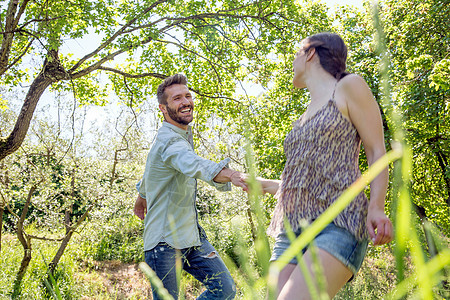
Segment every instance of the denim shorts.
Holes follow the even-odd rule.
[[[353,274],[351,281],[360,268],[364,259],[367,250],[368,240],[359,241],[347,230],[341,227],[337,227],[334,223],[330,223],[318,234],[314,240],[314,245],[330,254],[345,265]],[[291,244],[284,230],[276,237],[272,255],[270,261],[276,261]],[[297,260],[295,256],[289,263],[297,264]],[[294,232],[298,236],[301,234],[301,228]],[[308,246],[302,250],[303,254],[305,253],[308,247]]]

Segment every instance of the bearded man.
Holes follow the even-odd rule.
[[[235,285],[229,271],[215,249],[208,241],[205,232],[198,222],[198,215],[195,204],[196,200],[197,179],[201,179],[222,191],[231,191],[231,183],[247,191],[247,186],[241,173],[228,168],[229,158],[217,163],[200,157],[195,153],[191,128],[189,124],[193,121],[194,104],[193,97],[187,85],[187,78],[183,75],[177,74],[165,79],[157,90],[159,108],[164,116],[164,122],[157,134],[148,156],[143,178],[137,185],[139,194],[136,201],[134,211],[137,216],[145,221],[144,240],[145,261],[155,272],[171,295],[177,300],[179,289],[176,276],[176,259],[181,257],[181,267],[205,285],[206,289],[197,299],[234,299],[236,292]],[[158,293],[153,289],[153,299],[160,299]]]

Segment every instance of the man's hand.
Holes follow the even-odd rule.
[[[248,192],[248,186],[245,180],[246,175],[237,171],[227,168],[223,168],[213,179],[213,181],[220,183],[230,182],[234,185],[238,187],[241,187],[243,190]]]
[[[243,177],[243,174],[237,171],[234,171],[230,176],[230,180],[232,184],[238,187],[241,187],[244,191],[248,192],[248,186],[245,179],[246,179],[244,175]]]
[[[368,231],[374,245],[382,245],[390,242],[393,238],[393,226],[389,218],[385,215],[384,211],[377,209],[369,209],[367,219],[367,225]]]
[[[144,219],[147,212],[147,206],[146,199],[142,198],[139,194],[138,196],[135,203],[134,210],[134,214],[142,220]]]

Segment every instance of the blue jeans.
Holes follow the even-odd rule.
[[[179,287],[177,286],[176,273],[176,252],[179,251],[178,254],[181,258],[181,267],[195,278],[204,284],[207,290],[202,293],[197,299],[234,299],[236,292],[236,288],[230,273],[212,245],[202,235],[201,239],[202,245],[197,247],[192,247],[179,250],[176,250],[164,242],[160,243],[154,248],[145,252],[145,261],[156,273],[161,280],[164,286],[173,297],[177,300]],[[153,288],[153,299],[160,299],[155,290]]]

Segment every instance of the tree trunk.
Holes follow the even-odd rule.
[[[9,60],[9,56],[14,36],[15,25],[16,25],[15,19],[15,15],[17,11],[18,5],[19,0],[11,0],[8,5],[8,8],[6,13],[6,17],[2,43],[0,50],[0,76],[8,69]]]
[[[447,196],[446,203],[449,208],[450,206],[450,177],[447,176],[447,170],[449,162],[449,158],[440,147],[440,143],[448,143],[448,139],[446,139],[439,135],[439,127],[437,127],[437,132],[435,136],[426,140],[431,149],[435,154],[439,165],[441,169],[443,178],[446,186],[446,192]]]
[[[52,83],[51,79],[45,77],[44,73],[41,72],[33,82],[27,94],[23,105],[19,115],[16,122],[15,126],[10,134],[7,138],[0,138],[0,160],[13,153],[19,148],[23,141],[27,133],[34,111],[39,100],[41,96],[47,87]]]
[[[59,248],[52,261],[49,266],[49,270],[53,273],[53,272],[56,268],[56,267],[66,248],[71,238],[71,237],[80,224],[85,220],[91,210],[94,206],[93,203],[80,218],[74,226],[68,231]]]
[[[58,57],[58,53],[54,50],[50,50],[44,63],[43,69],[34,80],[31,85],[26,96],[22,107],[13,130],[8,137],[0,137],[0,161],[17,150],[22,143],[26,135],[37,104],[44,91],[53,83],[69,77],[62,67]]]
[[[1,244],[2,238],[3,220],[3,216],[6,205],[8,204],[6,199],[3,198],[3,195],[1,195],[3,203],[0,208],[0,255],[1,253]],[[3,184],[6,189],[9,189],[9,178],[8,171],[5,167],[5,164],[2,162],[0,165],[0,170],[5,170],[5,174],[3,178],[2,177],[0,174],[0,184]]]
[[[115,150],[113,166],[112,167],[110,183],[110,189],[111,191],[115,178],[116,180],[116,167],[118,163],[118,151],[120,150]]]
[[[21,243],[24,250],[24,255],[18,272],[13,287],[12,298],[15,298],[19,296],[21,291],[21,283],[31,260],[31,241],[24,231],[23,226],[33,194],[37,187],[37,184],[31,187],[29,192],[23,209],[20,217],[17,223],[17,234],[18,238]]]
[[[31,243],[30,239],[27,238],[27,246],[24,246],[24,255],[18,272],[15,279],[13,288],[12,299],[19,298],[21,291],[21,283],[28,267],[32,257],[31,254]]]
[[[4,206],[0,207],[0,255],[1,253],[1,248],[2,236],[3,220],[4,207],[2,207]]]
[[[447,189],[447,196],[446,203],[449,208],[450,206],[450,177],[447,176],[448,158],[443,152],[440,147],[437,147],[438,151],[437,150],[436,154],[440,168],[441,168],[443,176]]]

